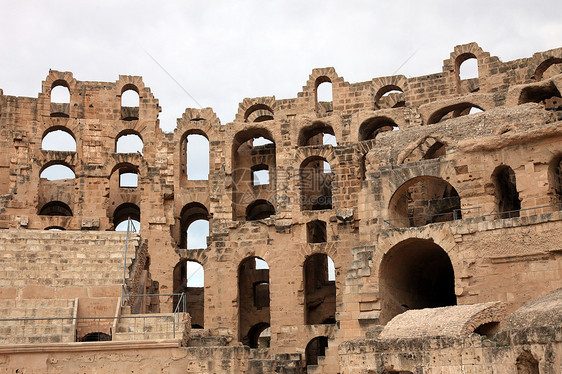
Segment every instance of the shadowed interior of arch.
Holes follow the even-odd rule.
[[[238,270],[238,306],[239,328],[239,341],[251,347],[256,348],[259,343],[259,337],[264,330],[270,326],[270,302],[269,279],[269,267],[263,259],[254,256],[244,259],[240,264]]]

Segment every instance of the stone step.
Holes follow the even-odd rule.
[[[206,347],[227,346],[228,344],[228,338],[221,336],[191,336],[188,346],[191,347]]]
[[[139,333],[131,332],[119,333],[117,332],[113,334],[113,341],[124,341],[147,340],[151,340],[174,339],[181,339],[183,336],[183,331],[179,330],[176,330],[175,338],[173,332],[174,331],[166,332],[153,332]]]
[[[0,299],[0,308],[39,308],[70,307],[74,307],[75,299]]]
[[[23,336],[18,336],[0,337],[0,342],[3,344],[35,344],[58,343],[67,343],[75,341],[74,334],[73,332],[66,334],[62,335],[45,335]]]
[[[69,307],[65,308],[22,308],[24,309],[16,308],[0,308],[0,318],[14,318],[33,317],[37,318],[42,317],[54,317],[72,315],[74,310],[74,307]]]

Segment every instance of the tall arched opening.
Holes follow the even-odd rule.
[[[258,257],[249,257],[242,261],[239,266],[238,273],[238,304],[239,326],[239,341],[252,348],[257,348],[260,340],[260,336],[265,332],[270,325],[270,303],[269,280],[269,267],[265,261]]]
[[[204,269],[202,265],[196,261],[182,260],[174,267],[173,274],[173,284],[174,294],[184,293],[185,299],[186,312],[190,314],[191,318],[191,324],[192,328],[204,328]],[[178,295],[174,295],[174,311],[180,299]],[[179,310],[183,310],[181,305]]]
[[[381,304],[380,322],[384,325],[397,315],[411,309],[431,308],[449,306],[457,304],[455,292],[455,280],[453,267],[450,258],[442,248],[431,240],[423,239],[408,239],[394,246],[384,255],[379,268],[379,289]]]
[[[310,325],[317,324],[331,324],[336,323],[336,290],[334,264],[330,257],[322,253],[318,253],[310,256],[305,260],[303,267],[303,271],[305,298],[305,323]]]

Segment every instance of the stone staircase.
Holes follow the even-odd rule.
[[[179,314],[179,324],[176,315],[175,332],[174,337],[174,314],[170,313],[153,313],[151,314],[130,314],[122,315],[118,320],[117,326],[113,336],[113,341],[148,340],[177,339],[180,340],[183,336],[185,325],[183,322],[183,315]]]
[[[307,365],[307,374],[338,374],[339,370],[338,347],[334,339],[330,338],[328,340],[328,346],[325,351],[325,356],[318,356],[318,365]]]
[[[232,337],[228,336],[216,336],[212,335],[211,330],[207,329],[190,329],[190,339],[188,343],[188,347],[208,347],[227,346],[232,339]]]
[[[0,299],[0,343],[5,344],[55,343],[64,342],[75,342],[75,336],[74,325],[72,319],[74,315],[75,303],[75,299],[24,299],[20,300],[8,299]],[[46,319],[42,320],[41,318],[51,318],[49,317],[65,318],[69,319]],[[7,319],[18,319],[16,320],[5,320]]]
[[[0,270],[0,288],[20,289],[31,286],[59,289],[67,287],[82,287],[87,288],[114,285],[121,285],[123,281],[123,256],[125,245],[126,232],[68,231],[14,230],[0,230],[0,262],[2,266]],[[127,266],[131,264],[135,252],[134,248],[139,244],[140,239],[139,235],[132,235],[129,242]],[[28,298],[41,298],[41,290],[38,294]]]

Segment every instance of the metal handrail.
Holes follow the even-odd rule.
[[[491,213],[480,216],[484,218],[487,217],[496,216],[500,216],[499,220],[500,219],[511,218],[515,218],[519,216],[512,217],[511,214],[517,212],[517,213],[525,211],[535,210],[553,207],[559,207],[558,211],[559,210],[562,210],[562,203],[558,203],[554,204],[539,206],[508,211]],[[502,218],[500,218],[504,215],[508,215],[508,217]]]
[[[478,211],[482,208],[478,206],[479,207],[461,208],[455,209],[449,212],[444,213],[430,214],[414,216],[410,217],[394,218],[389,218],[383,219],[383,222],[389,225],[394,221],[408,221],[420,218],[431,218],[449,215],[453,214],[453,220],[461,219],[462,215],[458,213],[466,211],[477,209]]]

